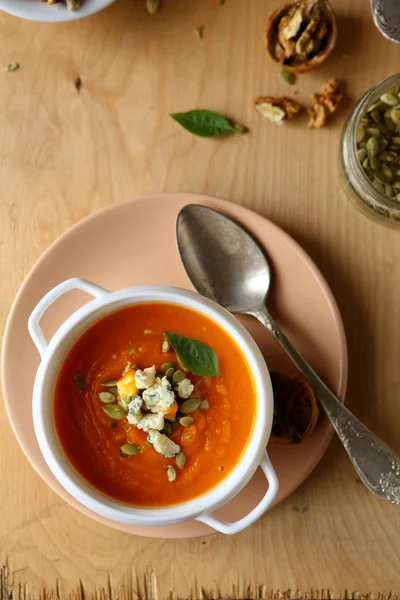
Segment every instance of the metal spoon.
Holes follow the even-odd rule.
[[[400,43],[400,3],[396,0],[371,0],[371,9],[374,22],[376,26],[385,37],[397,43]]]
[[[177,217],[177,242],[182,261],[188,275],[198,292],[225,307],[231,312],[253,315],[265,326],[302,374],[307,378],[342,442],[359,476],[369,490],[378,496],[395,504],[400,504],[400,458],[388,446],[361,423],[340,401],[329,389],[297,351],[279,328],[266,308],[266,301],[271,282],[271,270],[265,254],[251,236],[233,221],[216,211],[201,205],[192,204],[184,207]]]

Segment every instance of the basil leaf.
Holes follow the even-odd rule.
[[[171,114],[170,116],[177,121],[180,125],[193,134],[203,137],[210,137],[222,135],[229,133],[243,133],[247,131],[245,127],[240,125],[234,126],[223,116],[215,112],[208,110],[193,110],[183,113],[179,113]]]
[[[201,376],[220,376],[218,369],[218,360],[217,356],[211,347],[199,341],[166,331],[166,336],[174,350],[183,368],[189,371],[193,374]]]

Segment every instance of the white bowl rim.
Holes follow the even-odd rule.
[[[176,524],[195,518],[205,512],[210,512],[220,507],[238,494],[250,479],[257,468],[265,451],[272,427],[273,411],[273,394],[268,368],[261,352],[253,339],[247,331],[228,311],[211,301],[193,292],[174,287],[154,286],[136,286],[108,293],[103,297],[90,301],[75,312],[62,324],[52,338],[39,366],[35,380],[33,392],[33,417],[36,436],[43,455],[51,471],[64,488],[83,505],[103,517],[126,524],[153,526]],[[164,508],[141,508],[125,505],[98,491],[81,476],[69,462],[53,429],[53,439],[52,444],[46,432],[46,411],[52,410],[52,397],[47,397],[44,388],[49,377],[55,377],[51,370],[51,363],[55,354],[66,340],[86,318],[92,317],[91,324],[102,316],[97,313],[102,309],[108,309],[102,314],[108,314],[123,306],[132,305],[140,302],[164,302],[183,305],[207,316],[218,323],[239,345],[252,370],[257,396],[257,417],[251,437],[241,458],[229,475],[217,486],[205,494],[188,502]],[[54,439],[58,446],[58,456],[54,451]],[[69,344],[64,353],[64,358],[71,346]],[[89,323],[82,330],[87,329]]]
[[[47,6],[39,0],[0,0],[0,10],[17,17],[38,22],[52,22],[50,23],[75,21],[94,14],[104,9],[117,0],[85,0],[85,3],[76,11],[69,11],[63,4]]]

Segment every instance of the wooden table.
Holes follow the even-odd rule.
[[[338,163],[340,129],[351,105],[371,84],[399,70],[400,48],[383,38],[373,27],[367,0],[335,0],[340,36],[334,55],[319,70],[299,77],[294,88],[287,88],[278,80],[278,71],[264,55],[262,36],[264,21],[276,3],[269,0],[228,0],[221,8],[217,0],[165,0],[162,10],[151,18],[144,9],[144,0],[120,0],[103,13],[83,21],[57,26],[25,22],[2,13],[0,17],[0,63],[19,61],[19,71],[0,73],[0,140],[1,326],[5,322],[10,305],[25,275],[44,250],[72,224],[96,210],[139,194],[161,191],[189,191],[213,194],[247,206],[275,221],[298,240],[320,266],[335,293],[346,326],[350,360],[348,406],[400,453],[400,372],[399,365],[400,231],[381,226],[361,215],[341,196]],[[400,594],[400,508],[375,499],[359,482],[340,444],[335,440],[314,473],[294,495],[242,534],[232,538],[219,535],[184,541],[149,540],[118,533],[92,521],[67,505],[39,479],[18,447],[3,409],[0,413],[0,564],[8,564],[1,574],[0,598],[27,589],[35,595],[43,593],[85,598],[97,589],[100,596],[129,597],[167,598],[172,590],[178,597],[266,597],[279,590],[319,595],[329,589],[334,598],[350,593]],[[346,81],[346,101],[330,126],[321,131],[309,130],[303,118],[279,128],[263,120],[252,108],[253,96],[290,94],[303,103],[331,75]],[[217,109],[251,128],[248,135],[213,141],[196,138],[179,128],[167,114],[197,107]],[[197,41],[192,27],[205,24],[203,41]],[[305,514],[292,509],[301,503],[309,507]],[[79,92],[73,84],[78,75],[83,83]]]

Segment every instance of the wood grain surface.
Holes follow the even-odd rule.
[[[373,83],[399,70],[400,47],[384,39],[374,28],[367,0],[333,0],[339,27],[339,44],[330,59],[315,71],[301,76],[290,90],[279,81],[277,68],[269,62],[262,47],[263,24],[276,3],[271,0],[226,0],[224,7],[216,0],[163,0],[162,10],[151,18],[144,9],[144,0],[119,0],[103,13],[79,22],[59,25],[34,24],[0,13],[0,64],[19,61],[20,70],[0,73],[0,161],[1,325],[3,329],[12,300],[28,271],[48,245],[74,223],[101,207],[141,194],[163,191],[190,191],[216,195],[247,206],[276,222],[300,242],[322,269],[335,294],[347,329],[350,363],[348,406],[400,453],[400,371],[399,366],[400,230],[381,226],[356,211],[340,192],[339,141],[343,122],[353,102]],[[2,598],[34,596],[87,597],[98,590],[97,597],[184,597],[266,597],[275,594],[318,596],[351,597],[370,593],[373,598],[395,597],[400,591],[400,508],[374,498],[359,482],[340,444],[335,440],[315,471],[295,494],[246,531],[234,537],[213,536],[187,541],[148,540],[116,532],[86,518],[57,497],[37,476],[18,447],[3,408],[0,412],[0,564],[8,565],[2,573]],[[303,103],[331,75],[346,81],[346,100],[331,125],[320,131],[308,130],[304,116],[279,128],[263,120],[252,108],[253,96],[289,94]],[[215,109],[248,126],[251,133],[218,140],[197,139],[181,129],[167,114],[194,108]],[[205,25],[202,42],[193,34],[193,26]],[[79,92],[73,84],[78,75],[83,83]],[[300,504],[309,506],[305,513],[293,509]]]

